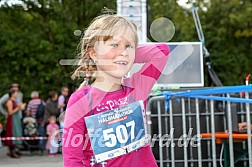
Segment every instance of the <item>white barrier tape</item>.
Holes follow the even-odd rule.
[[[0,136],[0,141],[3,140],[1,141],[12,140],[46,140],[49,138],[47,137],[3,137],[1,138]]]

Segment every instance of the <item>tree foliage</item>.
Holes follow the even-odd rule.
[[[224,85],[237,85],[244,84],[244,80],[248,73],[252,73],[252,60],[251,56],[252,42],[252,2],[245,0],[212,0],[208,1],[204,0],[197,0],[194,6],[198,7],[198,11],[206,41],[205,42],[207,48],[211,55],[210,57],[213,69],[214,69]],[[176,32],[171,42],[192,41],[199,41],[195,27],[192,14],[190,9],[186,9],[178,5],[175,0],[170,0],[166,1],[162,0],[149,0],[148,17],[149,27],[154,19],[161,17],[165,17],[170,19],[175,26]],[[207,86],[209,82],[206,77],[205,85]],[[152,39],[149,33],[149,39]],[[207,72],[205,69],[205,73],[207,76]]]
[[[40,0],[36,1],[32,0],[24,0],[19,4],[11,5],[5,4],[0,7],[0,30],[1,34],[0,39],[0,47],[1,71],[0,73],[1,83],[0,95],[7,91],[8,85],[13,82],[17,82],[21,85],[21,89],[24,93],[26,99],[28,99],[29,95],[32,90],[39,90],[43,97],[46,98],[49,91],[53,89],[59,91],[61,86],[68,86],[72,88],[72,86],[77,85],[76,82],[71,81],[70,76],[74,68],[70,66],[63,66],[58,63],[62,59],[71,59],[76,57],[77,53],[77,47],[80,41],[80,35],[74,35],[74,31],[77,30],[83,31],[94,17],[100,14],[103,7],[115,10],[116,2],[109,0],[101,0],[97,1],[89,0],[78,0],[74,1],[60,0]]]

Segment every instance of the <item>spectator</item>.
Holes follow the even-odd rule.
[[[58,105],[61,113],[65,111],[68,99],[68,95],[69,89],[66,87],[62,87],[61,90],[61,94],[58,99]]]
[[[243,122],[238,124],[239,130],[246,130],[247,128],[247,122]],[[250,126],[252,131],[252,124]]]
[[[21,103],[17,104],[16,101],[16,100],[18,96],[18,91],[13,89],[9,91],[9,98],[6,103],[7,113],[8,111],[8,116],[6,126],[6,137],[21,137],[22,135],[22,131],[21,120],[18,112],[20,111],[18,110],[24,110],[26,105],[25,103]],[[9,153],[8,155],[12,158],[19,158],[20,153],[15,151],[15,146],[19,144],[22,144],[22,141],[18,140],[8,140],[4,143],[8,146],[9,146]]]
[[[46,146],[47,150],[49,150],[49,156],[56,156],[58,152],[58,147],[59,131],[59,127],[56,123],[56,119],[55,115],[51,115],[49,119],[49,123],[46,128],[46,133],[47,131],[48,138]]]
[[[34,118],[30,117],[25,117],[23,121],[24,125],[25,125],[24,128],[24,135],[27,136],[35,136],[37,135],[36,120]]]
[[[38,125],[38,129],[39,135],[40,137],[44,137],[46,136],[45,127],[44,115],[37,115],[39,105],[42,103],[44,106],[45,104],[45,102],[41,99],[39,97],[39,93],[36,91],[32,91],[31,96],[32,100],[29,101],[28,106],[26,112],[26,116],[30,116],[37,120]],[[46,141],[42,139],[43,140],[39,140],[39,146],[41,151],[43,151],[45,149]],[[43,108],[44,110],[44,107]]]
[[[60,114],[60,111],[58,107],[58,95],[56,91],[50,91],[49,94],[49,98],[46,103],[45,108],[45,113],[44,118],[45,122],[46,122],[50,121],[48,120],[51,115],[57,116],[56,117],[57,119]]]
[[[65,116],[65,112],[62,112],[59,117],[59,121],[60,133],[60,139],[62,139],[63,134],[64,122]],[[60,140],[59,145],[60,146],[59,149],[59,153],[62,153],[62,147],[61,147],[63,143],[62,144],[62,140]]]
[[[0,99],[0,113],[6,116],[7,118],[8,114],[8,113],[4,107],[4,106],[9,98],[9,93],[7,93],[3,95]],[[18,95],[16,99],[17,104],[20,104],[18,103],[22,102],[23,95],[22,92],[19,91],[19,85],[16,83],[14,83],[9,86],[9,92],[10,90],[14,90],[18,91]],[[20,115],[21,117],[21,114]]]
[[[39,93],[36,91],[32,91],[31,96],[32,99],[29,101],[26,111],[26,116],[30,116],[36,119],[36,116],[39,104],[43,103],[45,106],[45,102],[41,99],[39,97]]]
[[[246,121],[238,123],[238,127],[240,131],[247,131],[247,122]],[[250,128],[252,132],[252,124],[250,124]],[[252,118],[250,114],[250,120]]]

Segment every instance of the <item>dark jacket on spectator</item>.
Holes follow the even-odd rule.
[[[45,111],[44,118],[45,122],[48,122],[48,118],[52,115],[55,115],[56,117],[56,118],[60,115],[60,111],[58,107],[58,102],[57,100],[55,101],[50,100],[52,99],[48,99],[45,106]]]

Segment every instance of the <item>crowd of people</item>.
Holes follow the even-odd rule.
[[[35,137],[33,136],[41,137],[41,139],[37,141],[39,151],[48,150],[50,156],[56,156],[59,151],[59,147],[56,147],[50,143],[52,143],[51,139],[59,141],[60,137],[60,133],[59,129],[63,127],[63,121],[64,113],[68,100],[69,90],[66,86],[61,88],[61,93],[58,97],[57,91],[53,90],[49,92],[48,100],[44,101],[40,96],[38,91],[32,91],[30,96],[31,100],[27,104],[23,102],[23,95],[19,88],[18,83],[14,83],[9,86],[9,92],[3,95],[0,99],[0,114],[4,115],[6,119],[6,125],[2,136],[7,137]],[[6,154],[12,158],[19,158],[22,154],[21,150],[24,146],[25,141],[19,140],[6,140],[3,144],[9,147],[9,152]],[[55,132],[56,134],[54,138],[51,137]],[[43,138],[47,136],[47,141]],[[27,141],[26,144],[30,144]],[[61,117],[61,119],[58,118]]]

